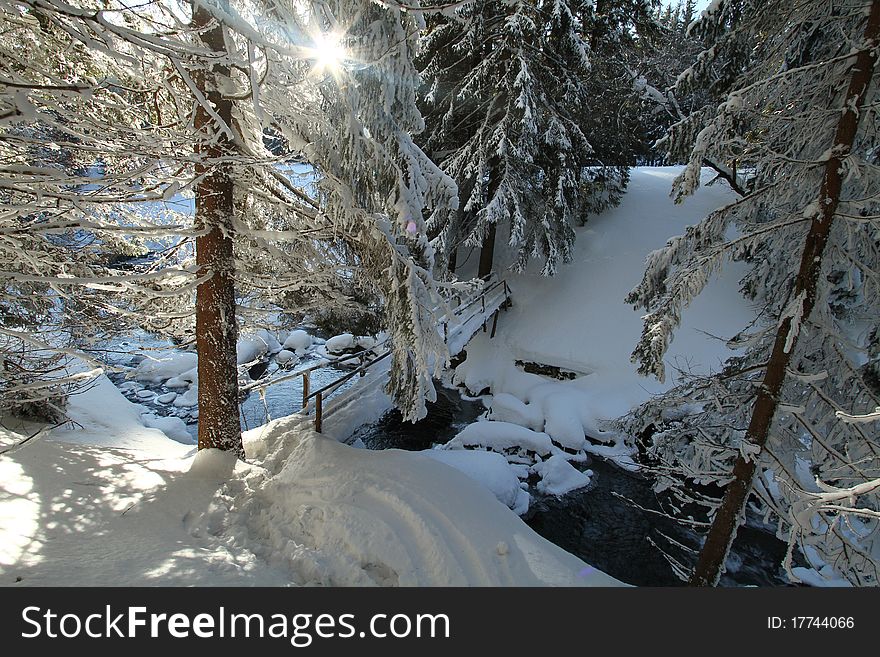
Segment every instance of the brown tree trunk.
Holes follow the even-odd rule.
[[[815,304],[822,257],[839,202],[842,187],[841,162],[849,153],[855,140],[866,91],[872,77],[876,60],[876,50],[866,48],[859,53],[852,71],[843,111],[837,127],[831,156],[826,162],[820,195],[820,213],[813,219],[805,243],[794,292],[795,299],[803,295],[802,322],[809,317]],[[697,564],[689,583],[694,586],[716,586],[751,490],[757,463],[757,454],[750,459],[737,458],[733,472],[734,480],[728,485],[699,556]],[[789,337],[793,320],[787,316],[779,325],[765,375],[759,390],[745,439],[759,449],[763,449],[777,408],[786,370],[797,341],[797,334]],[[866,41],[876,44],[880,35],[880,0],[873,0],[865,32]]]
[[[233,186],[228,162],[224,162],[233,149],[230,137],[223,130],[232,126],[232,101],[224,98],[217,85],[218,79],[229,76],[229,67],[213,63],[209,68],[194,71],[193,80],[219,119],[213,116],[200,102],[196,107],[195,126],[198,133],[196,174],[201,177],[195,191],[196,259],[200,275],[210,274],[210,278],[196,288],[196,341],[198,357],[198,404],[199,412],[198,449],[215,448],[235,452],[240,458],[244,458],[239,418],[236,344],[237,340],[234,279]],[[216,53],[224,53],[226,49],[223,30],[203,7],[198,7],[193,14],[193,26],[202,30],[200,37],[203,43]]]

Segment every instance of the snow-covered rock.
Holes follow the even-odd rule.
[[[186,371],[177,376],[167,380],[164,385],[170,388],[185,388],[198,383],[198,368],[193,368]]]
[[[303,353],[311,347],[313,341],[312,336],[305,331],[300,329],[290,331],[283,343],[283,348],[289,350],[294,351],[299,355],[305,354]]]
[[[191,352],[173,351],[166,352],[148,353],[135,369],[132,376],[138,380],[154,383],[159,383],[179,375],[197,366],[197,355]]]
[[[328,353],[333,354],[338,354],[355,346],[355,337],[350,333],[344,333],[333,337],[332,337],[326,341],[325,346]]]
[[[285,364],[290,362],[296,359],[297,357],[296,353],[287,349],[283,349],[275,355],[275,361],[280,364]]]
[[[277,353],[282,348],[277,339],[273,336],[265,329],[261,329],[255,333],[245,335],[240,338],[237,344],[237,361],[239,365],[249,363],[258,359],[262,356],[268,353]]]
[[[369,336],[361,336],[356,339],[355,344],[365,350],[370,350],[374,348],[378,343],[377,339],[373,337]]]
[[[536,463],[531,469],[534,473],[538,474],[541,478],[537,485],[538,491],[548,494],[557,495],[563,495],[573,490],[587,486],[591,482],[592,471],[581,472],[575,468],[561,455],[554,455],[545,461]]]
[[[180,408],[193,407],[198,405],[198,388],[194,386],[185,392],[177,395],[173,403],[174,406]]]
[[[530,451],[542,456],[546,456],[559,450],[553,446],[551,439],[546,433],[533,431],[527,428],[511,423],[485,421],[471,424],[466,427],[442,448],[447,449],[455,449],[481,447],[503,454],[507,450],[515,450]]]

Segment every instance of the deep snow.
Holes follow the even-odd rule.
[[[92,390],[71,400],[72,424],[0,456],[0,580],[3,584],[104,585],[163,584],[224,585],[248,584],[601,585],[616,582],[533,533],[507,506],[521,510],[523,499],[515,478],[529,471],[522,458],[510,458],[512,477],[499,468],[500,460],[484,453],[449,455],[362,450],[339,443],[360,423],[374,419],[389,405],[380,385],[381,368],[366,377],[359,388],[333,401],[338,407],[354,400],[325,423],[325,437],[318,436],[298,415],[276,421],[246,434],[250,464],[235,464],[204,452],[193,465],[194,450],[143,424],[161,425],[128,401],[102,376]],[[546,492],[559,495],[590,480],[567,463],[587,451],[606,454],[626,465],[630,449],[623,437],[603,433],[604,423],[666,387],[638,376],[628,358],[641,330],[640,317],[622,299],[640,277],[645,255],[730,198],[721,186],[702,190],[682,206],[673,206],[667,195],[675,169],[634,169],[630,189],[620,207],[594,219],[579,232],[574,261],[549,280],[530,272],[508,277],[514,296],[514,308],[502,314],[495,340],[478,333],[455,376],[475,394],[490,386],[491,419],[467,430],[490,448],[508,440],[508,452],[534,451],[531,467]],[[737,292],[738,268],[729,266],[690,307],[669,356],[671,362],[702,369],[718,366],[729,353],[723,342],[707,337],[743,325],[752,314]],[[519,370],[515,359],[550,364],[584,374],[563,383]],[[168,371],[144,372],[145,377],[177,378],[187,391],[173,401],[184,404],[195,389],[191,363],[179,361]],[[286,346],[301,351],[300,338],[279,340],[256,334],[239,357],[254,356]],[[22,436],[6,430],[0,438],[10,445]],[[611,444],[603,447],[585,439],[588,434]]]
[[[736,262],[726,266],[684,312],[684,318],[667,355],[669,375],[665,383],[640,376],[629,357],[642,332],[642,316],[623,301],[629,291],[639,282],[647,254],[734,197],[724,184],[705,186],[679,206],[668,197],[671,184],[681,167],[634,168],[628,190],[620,206],[593,218],[579,231],[572,262],[561,267],[553,279],[540,276],[538,263],[521,274],[505,273],[513,295],[513,306],[500,316],[496,338],[480,333],[467,347],[467,360],[457,368],[454,380],[476,395],[488,388],[484,401],[489,406],[488,421],[469,426],[450,446],[477,445],[509,454],[514,446],[534,451],[538,473],[548,470],[539,465],[548,453],[559,454],[562,447],[569,459],[582,460],[587,452],[608,458],[627,468],[634,468],[632,437],[609,433],[607,423],[676,383],[678,369],[702,374],[719,368],[733,353],[724,342],[754,317],[754,311],[737,291],[745,268]],[[515,361],[554,366],[576,374],[573,380],[558,380],[524,371]],[[709,182],[711,174],[705,170],[702,182]]]
[[[0,457],[0,580],[3,585],[534,585],[616,585],[615,581],[534,533],[484,486],[458,470],[425,455],[394,450],[376,452],[355,448],[313,432],[307,420],[295,415],[245,433],[246,447],[254,462],[245,464],[211,450],[199,453],[141,424],[141,409],[124,398],[103,375],[89,392],[72,398],[70,413],[77,423],[34,439]],[[332,427],[347,434],[362,415],[340,413]],[[0,438],[5,446],[21,441],[24,434],[4,429]]]

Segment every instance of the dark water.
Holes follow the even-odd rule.
[[[650,479],[638,473],[628,472],[605,460],[595,457],[587,464],[574,464],[594,472],[591,486],[560,497],[542,495],[531,488],[532,502],[524,521],[540,535],[606,573],[627,583],[642,586],[679,586],[683,584],[658,546],[682,563],[692,566],[701,539],[695,531],[657,513],[662,509],[664,500],[653,492]],[[448,441],[486,410],[481,403],[462,399],[456,391],[438,386],[438,401],[429,405],[428,417],[414,424],[403,421],[398,411],[391,411],[376,423],[362,427],[352,436],[351,441],[359,438],[370,449],[399,448],[409,450],[422,450]],[[740,528],[728,562],[728,571],[720,582],[726,586],[781,586],[789,584],[780,567],[786,546],[769,532],[758,527],[746,525]]]
[[[254,389],[245,394],[240,401],[240,420],[243,432],[273,420],[301,410],[302,405],[303,380],[297,376],[265,388],[261,391]],[[171,392],[182,393],[187,389],[169,389],[164,384],[128,379],[125,372],[109,372],[108,377],[130,401],[143,406],[160,417],[175,416],[184,421],[194,443],[197,435],[198,421],[195,407],[178,408],[169,403],[159,403],[155,396],[144,398],[138,396],[139,391],[149,391],[156,396]],[[283,365],[277,363],[272,356],[268,355],[245,370],[251,382],[283,377],[294,371],[304,369],[321,362],[325,358],[314,353],[308,353],[297,361]],[[310,389],[313,391],[336,380],[349,371],[344,365],[320,367],[310,373]],[[325,397],[327,401],[349,389],[357,379],[353,379],[342,384]],[[126,367],[133,367],[137,362],[127,357],[118,363]]]
[[[375,423],[360,427],[346,442],[351,443],[358,439],[362,440],[367,448],[376,450],[394,448],[416,451],[429,449],[436,444],[445,444],[487,409],[480,401],[463,399],[457,390],[447,388],[436,383],[437,401],[427,403],[428,416],[417,423],[405,422],[399,410],[391,410]]]

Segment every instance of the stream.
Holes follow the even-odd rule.
[[[590,469],[594,473],[590,486],[561,496],[543,495],[531,487],[532,503],[523,520],[540,535],[606,573],[624,582],[639,586],[683,586],[657,545],[661,546],[676,558],[691,567],[698,547],[701,540],[696,532],[659,513],[664,499],[654,493],[650,479],[641,474],[629,472],[604,459],[592,456],[587,463],[573,465],[583,470]],[[427,418],[415,423],[404,422],[399,412],[392,410],[377,422],[358,429],[348,442],[360,439],[368,449],[424,450],[447,442],[486,410],[482,403],[460,397],[459,392],[437,384],[438,401],[430,405]],[[739,530],[728,560],[728,570],[719,582],[723,586],[791,586],[780,566],[787,547],[756,520],[752,519]]]
[[[589,486],[561,496],[546,495],[529,486],[532,502],[523,519],[538,534],[615,578],[636,586],[678,586],[682,584],[659,547],[690,568],[701,540],[697,532],[660,513],[667,499],[654,493],[649,477],[620,468],[610,461],[592,456],[586,463],[572,463],[577,468],[594,472]],[[428,405],[428,416],[417,423],[405,422],[398,410],[389,411],[377,422],[359,427],[346,441],[350,444],[360,440],[366,448],[376,450],[396,448],[413,451],[429,449],[438,444],[445,444],[487,410],[480,400],[461,396],[459,391],[436,383],[437,401]],[[721,586],[790,586],[781,566],[786,546],[753,517],[738,532]],[[297,377],[266,388],[264,394],[252,390],[241,402],[241,428],[246,430],[300,410],[302,399],[302,378]],[[197,412],[192,408],[177,408],[158,399],[170,391],[163,384],[128,380],[123,372],[108,374],[126,396],[158,416],[179,416],[194,444],[197,431]],[[327,356],[309,351],[295,365],[278,363],[268,355],[246,371],[251,381],[272,378],[319,363]],[[347,370],[328,365],[311,372],[312,391],[336,379]],[[118,342],[120,356],[115,363],[130,367],[137,362],[130,358],[135,342]],[[166,349],[171,345],[157,342],[151,348]],[[336,395],[354,383],[355,379],[341,386]]]
[[[113,350],[121,355],[105,357],[109,364],[117,366],[124,371],[108,371],[108,377],[130,401],[141,405],[158,417],[178,417],[185,423],[187,431],[195,444],[198,425],[197,407],[176,407],[169,402],[160,401],[163,396],[181,390],[172,389],[161,383],[132,379],[129,373],[144,356],[152,351],[160,353],[176,349],[169,341],[158,339],[143,333],[135,336],[130,340],[119,340],[112,343]],[[241,398],[239,411],[242,431],[247,431],[270,421],[299,411],[302,406],[303,380],[300,375],[259,389],[251,390]],[[278,363],[274,354],[265,354],[255,363],[239,367],[241,382],[261,382],[281,378],[294,372],[319,364],[327,359],[327,355],[311,347],[304,355],[288,363]],[[351,369],[344,365],[318,367],[310,373],[310,390],[314,391],[336,380]],[[357,379],[352,379],[342,384],[324,398],[331,399],[351,387]],[[324,343],[324,339],[316,339],[314,348]],[[356,366],[358,361],[353,360],[351,365]]]

